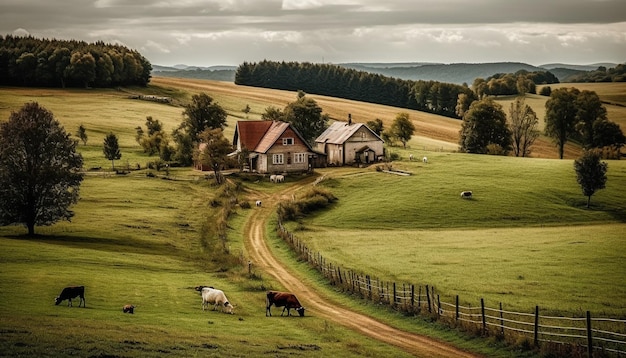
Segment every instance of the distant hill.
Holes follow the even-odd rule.
[[[486,78],[498,73],[514,73],[520,70],[532,71],[544,71],[548,70],[556,76],[560,81],[581,73],[595,70],[600,66],[611,68],[617,65],[612,63],[601,63],[585,65],[574,65],[555,63],[538,66],[517,62],[469,63],[454,63],[450,64],[413,62],[406,62],[402,63],[341,63],[336,65],[346,68],[407,80],[429,80],[447,83],[460,84],[466,83],[471,86],[476,78]],[[153,65],[152,76],[158,76],[216,80],[234,82],[237,66],[215,66],[205,67],[180,64],[173,66],[165,66]]]

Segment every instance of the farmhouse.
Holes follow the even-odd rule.
[[[315,141],[315,150],[327,154],[327,165],[366,164],[375,162],[384,157],[384,141],[374,132],[362,123],[353,123],[350,116],[348,122],[337,121],[330,125]]]
[[[321,153],[315,153],[311,147],[291,124],[280,121],[238,121],[235,130],[233,144],[236,149],[236,153],[246,149],[249,153],[248,166],[251,171],[261,173],[286,173],[307,171],[315,166],[315,161],[319,159]]]

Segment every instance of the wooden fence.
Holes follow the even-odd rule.
[[[301,241],[288,231],[279,223],[277,233],[298,255],[320,271],[332,284],[351,294],[359,294],[362,298],[390,306],[399,311],[414,314],[428,314],[452,325],[464,324],[474,327],[484,336],[497,335],[501,337],[515,339],[523,336],[537,348],[541,343],[546,343],[581,348],[587,351],[588,357],[593,357],[594,353],[619,356],[626,355],[626,320],[620,319],[593,317],[589,310],[584,317],[559,317],[540,314],[540,307],[536,306],[534,312],[525,313],[504,310],[501,302],[497,308],[486,306],[483,299],[475,306],[460,304],[459,296],[455,296],[455,302],[445,302],[440,299],[441,295],[432,286],[382,281],[369,275],[360,273],[329,262],[318,252],[313,252]]]

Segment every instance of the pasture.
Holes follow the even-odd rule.
[[[572,161],[482,156],[451,153],[428,153],[429,164],[404,161],[393,166],[414,173],[408,177],[385,174],[370,168],[366,171],[345,168],[320,171],[328,178],[319,184],[329,188],[339,199],[331,209],[290,225],[292,232],[315,252],[319,251],[328,261],[383,280],[432,285],[449,301],[458,294],[461,300],[476,305],[482,297],[494,307],[500,302],[510,309],[529,313],[537,305],[552,312],[570,315],[589,310],[597,314],[620,318],[626,315],[623,298],[626,294],[625,248],[623,234],[626,230],[626,193],[622,190],[626,184],[626,162],[609,160],[607,188],[599,191],[592,197],[590,209],[585,208],[585,198],[576,182]],[[473,199],[461,199],[459,193],[464,190],[473,190]]]
[[[227,270],[214,261],[203,240],[205,230],[210,230],[217,213],[208,204],[217,191],[200,173],[187,168],[173,168],[168,176],[148,177],[144,169],[121,177],[102,170],[89,172],[81,187],[81,198],[72,221],[38,229],[39,237],[26,239],[23,227],[0,227],[0,333],[0,353],[13,355],[60,356],[80,355],[101,356],[242,356],[307,354],[325,356],[404,356],[403,352],[319,319],[266,319],[264,315],[264,291],[277,285],[260,272],[250,277],[244,264]],[[625,277],[623,236],[626,169],[621,161],[610,161],[608,187],[593,196],[591,210],[584,209],[585,199],[575,181],[571,160],[526,159],[454,154],[460,121],[410,110],[418,131],[406,149],[392,147],[404,160],[393,164],[395,168],[413,171],[413,177],[397,177],[366,169],[343,168],[318,170],[329,178],[324,182],[340,200],[332,209],[304,221],[302,231],[295,231],[331,260],[381,274],[381,278],[422,282],[473,301],[478,297],[506,302],[512,308],[527,309],[527,305],[545,305],[556,311],[575,312],[586,309],[624,316]],[[89,138],[87,145],[78,144],[87,168],[111,166],[102,153],[102,140],[109,131],[120,138],[122,157],[115,166],[142,167],[157,158],[145,155],[135,140],[135,127],[144,126],[147,115],[162,122],[167,131],[177,127],[183,117],[181,104],[197,92],[207,92],[228,112],[227,138],[232,138],[235,121],[246,117],[242,110],[248,103],[252,109],[248,119],[257,119],[269,104],[281,108],[295,98],[295,93],[243,87],[224,82],[155,78],[150,87],[119,90],[71,90],[0,88],[0,122],[28,101],[36,101],[51,111],[71,135],[83,123]],[[400,109],[318,96],[312,96],[333,119],[346,120],[348,112],[359,123],[381,117],[388,128]],[[199,294],[192,289],[201,283],[222,288],[235,305],[235,316],[201,311]],[[87,309],[54,306],[53,299],[65,285],[85,284]],[[234,256],[245,255],[243,227],[249,211],[240,208],[229,220],[229,247]],[[140,93],[174,97],[174,105],[128,99],[130,94]],[[251,193],[270,193],[280,189],[265,182],[245,182]],[[282,252],[307,280],[316,281],[315,275]],[[382,319],[413,328],[415,323],[384,313]],[[429,163],[407,162],[408,153],[429,157]],[[457,195],[462,190],[473,190],[475,198],[464,202]],[[128,303],[136,304],[135,315],[122,314],[121,307]],[[556,158],[556,149],[545,140],[545,157]],[[344,304],[367,310],[346,299]],[[274,241],[277,250],[285,249]]]

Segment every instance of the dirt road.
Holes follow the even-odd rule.
[[[362,314],[354,312],[335,303],[319,295],[316,290],[305,285],[296,277],[290,273],[289,268],[275,258],[268,246],[265,236],[265,230],[269,218],[280,198],[290,198],[301,186],[293,186],[273,196],[263,198],[263,208],[256,207],[245,226],[244,234],[247,239],[246,243],[250,258],[255,265],[271,275],[290,292],[296,292],[301,302],[305,302],[307,310],[317,316],[344,326],[375,339],[394,345],[418,357],[479,357],[441,342],[419,335],[402,331],[394,328]]]

